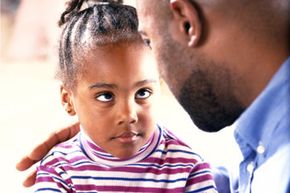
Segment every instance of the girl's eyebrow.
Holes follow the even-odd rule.
[[[111,88],[109,89],[117,88],[117,85],[113,84],[103,83],[96,83],[91,85],[90,84],[89,89],[100,88]]]
[[[103,88],[112,89],[119,87],[115,84],[104,83],[100,82],[102,83],[95,83],[89,86],[89,89],[99,88]],[[134,84],[134,87],[139,87],[143,85],[153,83],[157,83],[157,80],[153,79],[144,79],[146,80],[139,81]]]

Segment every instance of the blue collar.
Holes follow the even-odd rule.
[[[267,149],[271,139],[272,134],[275,130],[282,119],[285,115],[286,117],[289,112],[290,90],[290,56],[282,65],[268,84],[264,90],[246,110],[240,117],[237,121],[237,127],[235,131],[235,137],[240,146],[242,152],[245,158],[249,155],[249,147],[255,151],[261,145]]]

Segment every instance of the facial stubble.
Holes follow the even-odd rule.
[[[163,38],[162,46],[159,47],[157,57],[160,67],[166,73],[163,73],[164,77],[172,91],[181,105],[187,112],[197,127],[202,130],[208,132],[216,132],[234,123],[242,113],[245,108],[236,98],[234,94],[234,85],[233,83],[235,79],[229,69],[224,68],[224,64],[211,61],[202,56],[192,55],[189,54],[188,48],[183,48],[168,35]],[[184,68],[183,71],[177,68]],[[180,74],[180,72],[184,72],[185,74]],[[187,79],[184,78],[186,73]]]

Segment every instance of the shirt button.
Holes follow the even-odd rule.
[[[255,163],[251,162],[247,165],[247,171],[250,173],[252,173],[254,169],[254,164]]]
[[[259,145],[256,150],[258,154],[263,154],[265,151],[265,147],[261,145]]]

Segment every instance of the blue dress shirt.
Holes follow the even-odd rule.
[[[282,65],[262,93],[258,97],[242,115],[237,121],[236,128],[234,135],[237,142],[243,155],[243,160],[240,164],[239,171],[239,177],[235,192],[244,193],[290,193],[290,56]]]

